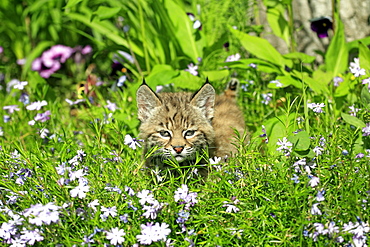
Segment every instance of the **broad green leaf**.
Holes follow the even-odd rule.
[[[296,77],[298,78],[308,85],[311,89],[317,93],[322,93],[329,94],[328,86],[327,85],[328,83],[319,79],[315,79],[318,77],[315,74],[316,71],[320,71],[318,70],[316,70],[313,75],[314,77],[315,78],[310,77],[307,73],[303,72],[298,72],[300,71],[293,70],[292,74]]]
[[[185,71],[181,70],[183,71],[180,71],[180,75],[174,78],[170,81],[167,83],[172,83],[177,87],[185,89],[196,90],[200,88],[200,86],[206,81],[204,81],[200,78],[189,73],[190,72]]]
[[[71,8],[75,6],[79,3],[83,1],[84,0],[68,0],[68,1],[65,7],[63,8],[66,9]]]
[[[306,131],[301,131],[296,134],[296,135],[288,137],[288,140],[293,143],[294,147],[294,151],[304,151],[309,149],[310,147],[310,137]]]
[[[329,45],[328,49],[325,55],[325,62],[327,71],[333,72],[333,75],[336,76],[341,73],[342,73],[347,70],[348,64],[348,52],[345,37],[344,29],[342,21],[337,16],[336,21],[336,27],[335,34]]]
[[[229,76],[230,73],[229,70],[220,70],[216,71],[204,71],[201,73],[211,81],[214,81],[221,80]]]
[[[344,79],[344,81],[339,84],[339,85],[336,89],[334,95],[336,97],[340,97],[348,95],[351,89],[353,89],[357,82],[356,80],[351,80],[352,74],[347,74]]]
[[[288,75],[283,75],[285,76],[277,76],[276,79],[280,81],[282,84],[287,86],[290,85],[297,87],[295,88],[300,88],[301,90],[302,86],[302,82],[298,79],[295,78]]]
[[[341,115],[342,117],[345,122],[358,128],[361,128],[366,127],[365,123],[356,117],[350,115],[342,112]]]
[[[198,43],[194,35],[196,31],[193,27],[193,23],[189,18],[186,13],[175,1],[169,0],[164,1],[167,11],[175,29],[175,34],[184,54],[190,57],[194,63],[197,62],[197,58],[202,57],[202,47],[199,47]]]
[[[311,63],[317,59],[313,56],[308,55],[304,53],[298,52],[294,52],[292,53],[284,54],[283,57],[289,59],[299,59],[301,62],[306,63]]]
[[[359,45],[359,51],[360,67],[366,69],[366,70],[370,70],[370,50],[367,46],[360,42]]]
[[[279,66],[283,68],[285,64],[284,59],[280,53],[266,40],[262,38],[250,35],[234,29],[231,27],[229,27],[230,32],[238,38],[245,49],[252,54],[259,58],[267,61]]]
[[[102,20],[112,18],[112,17],[117,16],[117,15],[121,10],[121,8],[119,7],[113,7],[99,6],[99,7],[93,14],[97,15],[101,21]]]
[[[127,40],[123,38],[123,34],[119,35],[121,31],[116,28],[113,24],[107,21],[100,21],[96,20],[90,21],[90,19],[83,15],[76,13],[66,13],[67,16],[72,19],[80,22],[86,25],[91,28],[95,31],[101,34],[106,36],[109,39],[119,45],[121,45],[127,48],[131,47],[134,53],[138,55],[139,56],[143,56],[143,52],[135,43],[131,42],[129,47]]]
[[[219,65],[226,66],[232,68],[240,68],[251,69],[250,64],[253,63],[257,65],[257,70],[260,71],[268,73],[276,73],[281,74],[282,72],[281,68],[277,66],[276,65],[260,59],[254,58],[250,58],[248,59],[242,59],[238,61],[232,62],[228,62],[222,63]]]
[[[271,28],[275,35],[283,39],[286,43],[289,48],[290,46],[290,42],[289,25],[287,21],[284,17],[285,8],[282,4],[278,4],[273,7],[268,7],[267,10],[267,19]]]
[[[154,66],[151,72],[147,78],[145,79],[148,85],[152,86],[150,87],[156,87],[154,86],[168,84],[170,80],[177,76],[179,73],[179,72],[174,70],[170,65],[166,65],[162,64],[163,65],[158,65]]]

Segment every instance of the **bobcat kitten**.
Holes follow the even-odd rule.
[[[238,85],[238,81],[234,79],[229,82],[227,87],[223,94],[217,96],[212,85],[207,82],[194,94],[185,92],[173,93],[162,93],[156,94],[144,81],[137,91],[137,95],[138,117],[141,122],[139,138],[144,140],[144,154],[147,154],[154,146],[159,148],[152,156],[147,159],[147,165],[156,165],[163,166],[163,160],[170,159],[175,159],[182,165],[189,165],[189,162],[194,161],[197,152],[201,153],[204,150],[209,150],[209,157],[219,156],[220,157],[229,156],[237,151],[233,144],[234,128],[242,135],[245,127],[243,114],[237,105],[236,98],[236,92]]]

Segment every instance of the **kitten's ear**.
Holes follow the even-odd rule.
[[[213,118],[214,114],[215,95],[215,91],[212,85],[208,83],[208,78],[206,82],[203,86],[202,86],[200,90],[194,94],[192,98],[190,103],[194,106],[200,109],[208,120],[210,120]]]
[[[143,122],[145,121],[152,115],[155,108],[161,105],[161,102],[159,98],[155,92],[143,81],[143,83],[138,89],[136,94],[137,98],[138,116],[139,120]]]

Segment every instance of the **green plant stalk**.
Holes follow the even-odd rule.
[[[142,37],[144,53],[144,57],[146,66],[147,73],[150,73],[150,66],[148,54],[147,47],[146,36],[145,31],[144,19],[142,7],[141,0],[139,0],[138,3],[139,12],[140,26]]]
[[[287,6],[288,14],[288,18],[290,38],[290,52],[295,52],[296,50],[296,45],[294,35],[294,22],[293,13],[292,0]]]

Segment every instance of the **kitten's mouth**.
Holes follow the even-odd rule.
[[[179,162],[181,162],[185,160],[185,157],[181,155],[175,155],[174,158]]]

